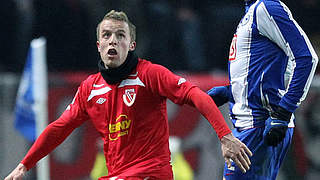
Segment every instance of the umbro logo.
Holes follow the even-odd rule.
[[[95,102],[98,104],[102,104],[107,100],[104,98],[100,98]]]
[[[178,82],[178,86],[179,85],[183,83],[187,81],[186,80],[185,78],[180,78]]]

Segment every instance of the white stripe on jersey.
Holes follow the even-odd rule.
[[[248,12],[243,19],[245,20],[239,24],[237,29],[236,44],[236,60],[229,61],[230,65],[230,74],[231,78],[230,79],[230,83],[232,87],[232,92],[235,102],[235,103],[232,109],[232,112],[237,115],[238,120],[235,124],[236,127],[253,127],[253,122],[252,111],[248,105],[248,85],[247,78],[249,70],[250,56],[251,58],[250,49],[252,37],[252,31],[251,27],[253,23],[253,16],[254,8],[250,8]]]
[[[139,77],[135,78],[137,79],[126,79],[122,81],[118,87],[118,88],[126,86],[135,85],[137,85],[145,87],[145,84],[141,81]]]
[[[88,102],[90,100],[95,96],[104,94],[110,91],[111,90],[113,90],[111,88],[107,86],[107,87],[102,88],[97,90],[91,90],[90,94],[87,100]]]

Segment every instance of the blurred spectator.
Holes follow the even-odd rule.
[[[227,0],[223,1],[213,0],[204,0],[200,2],[195,0],[180,0],[176,1],[162,0],[120,0],[116,1],[108,0],[104,1],[94,0],[58,0],[54,1],[46,0],[9,0],[1,2],[0,11],[2,27],[0,36],[2,56],[0,70],[5,71],[21,72],[26,55],[29,42],[33,37],[46,36],[48,44],[47,50],[49,71],[95,70],[98,59],[95,42],[96,38],[94,34],[97,23],[104,13],[112,9],[127,11],[139,28],[139,33],[137,37],[138,44],[137,51],[140,56],[153,59],[155,63],[162,64],[173,70],[197,71],[210,71],[215,70],[226,71],[229,48],[232,35],[243,13],[242,8],[242,1],[236,0]],[[320,23],[315,23],[320,15],[320,2],[316,0],[293,1],[283,0],[295,13],[295,17],[305,31],[311,36],[317,33],[320,28]],[[26,4],[33,5],[33,9],[26,10]]]
[[[153,0],[143,0],[127,1],[123,0],[115,1],[97,1],[58,0],[54,1],[44,0],[33,0],[33,21],[28,21],[29,23],[29,33],[20,34],[20,38],[23,43],[17,43],[16,46],[21,46],[13,52],[12,46],[4,46],[4,52],[7,52],[2,64],[2,69],[21,71],[26,54],[29,40],[35,37],[43,36],[47,38],[48,45],[47,49],[48,65],[49,71],[58,71],[87,70],[96,69],[98,57],[96,51],[94,32],[96,27],[97,17],[101,18],[104,13],[109,10],[114,9],[126,11],[140,27],[140,31],[143,36],[137,36],[139,45],[137,50],[140,55],[145,57],[154,59],[155,62],[166,66],[173,70],[179,70],[196,71],[217,69],[226,70],[226,62],[222,59],[228,54],[229,40],[225,41],[226,37],[230,37],[225,31],[229,29],[231,33],[233,29],[224,27],[219,24],[219,16],[229,17],[219,11],[221,7],[215,5],[215,1],[203,1],[201,4],[193,0],[183,1]],[[9,42],[4,44],[13,44],[18,38],[17,31],[26,32],[21,29],[28,30],[27,23],[20,23],[20,28],[15,28],[4,30],[8,35],[3,42]],[[19,16],[12,12],[3,17],[11,16],[9,21],[1,21],[13,24],[6,27],[8,28],[17,26],[19,21],[24,22],[27,13],[23,13]],[[6,10],[15,8],[9,8],[4,5],[2,13],[6,13]],[[9,4],[14,5],[13,1],[7,1],[3,4]],[[223,23],[229,27],[229,20]],[[239,18],[234,12],[232,16]],[[31,30],[31,22],[34,23]],[[214,43],[206,43],[209,41]]]
[[[295,1],[285,0],[285,2],[294,14],[294,18],[299,22],[299,24],[309,36],[311,42],[314,47],[315,50],[319,57],[320,51],[320,24],[318,23],[318,19],[320,16],[320,1],[318,0],[311,0]],[[318,65],[316,72],[316,73],[320,74],[320,68]]]
[[[320,1],[318,0],[304,0],[296,1],[288,0],[284,0],[284,1],[288,6],[294,14],[294,17],[299,24],[304,30],[307,34],[311,35],[315,33],[318,33],[320,28],[320,24],[318,23],[318,19],[320,16]]]
[[[207,0],[203,12],[203,19],[205,34],[207,35],[206,40],[206,52],[208,60],[208,65],[211,69],[209,70],[227,71],[227,67],[229,55],[229,50],[231,42],[235,28],[240,21],[243,14],[243,1],[235,0],[213,1]]]
[[[207,66],[205,54],[205,50],[204,39],[205,37],[202,29],[203,27],[201,21],[201,14],[202,10],[201,3],[198,3],[194,0],[181,0],[176,2],[175,6],[176,16],[178,23],[177,35],[181,35],[181,40],[180,45],[182,48],[181,54],[185,64],[184,69],[188,71],[201,71],[205,70]]]
[[[154,63],[162,64],[172,70],[177,69],[182,63],[181,57],[179,55],[177,47],[177,43],[180,39],[177,39],[176,31],[177,27],[176,19],[174,17],[174,9],[171,3],[167,0],[144,0],[142,9],[146,10],[145,11],[145,20],[149,30],[146,33],[149,40],[147,43],[148,44],[148,48],[145,54],[146,58],[153,59]]]
[[[170,69],[175,70],[200,71],[207,68],[206,64],[205,49],[202,30],[201,16],[197,10],[199,10],[195,5],[194,1],[178,1],[158,0],[154,1],[148,0],[143,0],[143,9],[145,9],[145,16],[149,31],[147,35],[151,39],[147,43],[149,44],[146,53],[147,56],[151,56],[155,63],[158,63],[166,66]]]
[[[14,71],[21,70],[23,66],[24,65],[20,63],[25,61],[23,59],[19,62],[17,57],[17,53],[16,53],[18,45],[16,35],[17,37],[18,27],[18,11],[16,3],[12,0],[5,0],[7,1],[2,1],[0,7],[0,21],[1,25],[0,42],[1,58],[0,71]]]
[[[320,31],[313,33],[312,37],[311,35],[310,38],[311,42],[314,48],[317,55],[319,56],[320,54]],[[317,74],[319,75],[320,73],[320,66],[317,66],[316,73]]]
[[[34,3],[35,12],[34,35],[36,37],[43,36],[47,38],[48,45],[47,48],[47,58],[49,71],[74,70],[85,70],[96,69],[98,61],[98,58],[96,48],[95,41],[90,41],[90,37],[95,35],[89,32],[89,21],[87,12],[85,10],[81,1],[73,0],[57,0],[53,1],[49,0],[35,0]]]
[[[169,147],[171,154],[171,162],[173,171],[174,179],[177,180],[190,180],[194,179],[194,174],[193,170],[186,159],[185,158],[183,153],[181,149],[182,139],[176,136],[170,136],[169,139]]]
[[[108,170],[106,165],[106,161],[104,156],[103,147],[103,140],[97,137],[96,144],[98,150],[94,164],[94,165],[91,172],[90,171],[90,176],[92,180],[95,180],[100,178],[98,177],[107,176],[108,174]]]
[[[206,71],[219,70],[226,71],[227,67],[229,47],[234,30],[234,28],[240,20],[242,13],[242,3],[237,0],[225,0],[229,3],[217,1],[204,0],[200,2],[195,0],[181,0],[177,1],[159,0],[143,0],[143,9],[145,9],[145,19],[150,30],[147,36],[151,39],[148,43],[146,54],[148,56],[152,56],[156,63],[162,64],[174,70],[198,71]]]

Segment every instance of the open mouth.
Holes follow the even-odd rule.
[[[109,49],[107,53],[109,55],[113,55],[111,56],[117,55],[117,51],[114,49]]]

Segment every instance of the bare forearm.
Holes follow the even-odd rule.
[[[24,165],[20,163],[4,180],[21,180],[23,176],[24,176],[27,171],[27,169]]]

